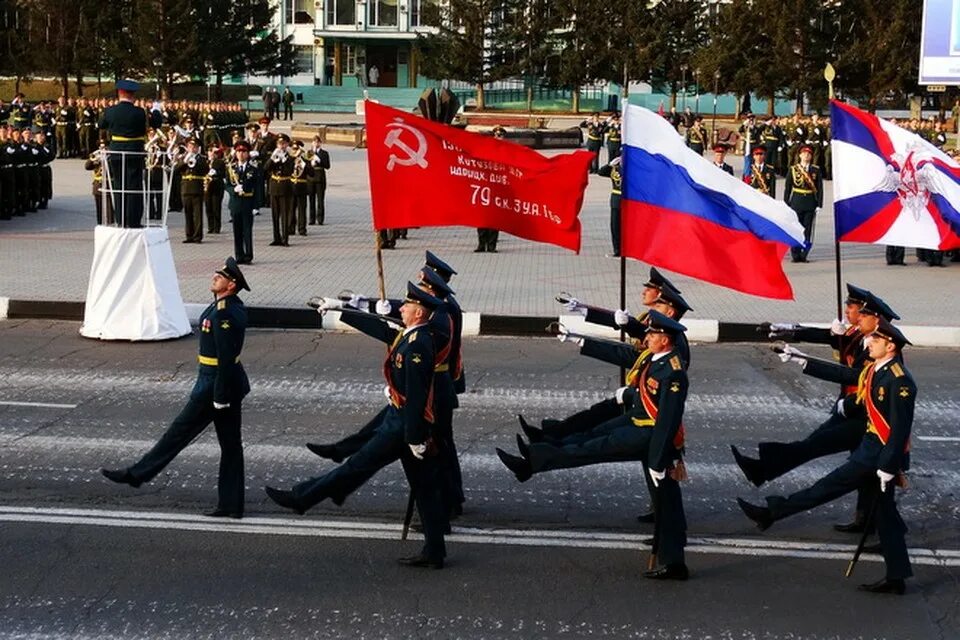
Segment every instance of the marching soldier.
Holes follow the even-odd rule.
[[[622,126],[620,112],[615,112],[610,118],[605,126],[606,139],[606,143],[608,154],[608,164],[620,156],[622,137]]]
[[[294,160],[287,151],[290,140],[287,134],[280,134],[277,139],[277,146],[267,158],[263,168],[264,174],[268,176],[270,204],[273,224],[273,240],[269,246],[289,246],[289,236],[294,230],[295,219],[292,205],[293,195],[292,184],[290,180],[294,167]]]
[[[406,298],[400,310],[404,330],[392,329],[378,319],[364,326],[363,331],[390,345],[383,369],[389,395],[389,403],[371,437],[341,465],[321,476],[304,481],[287,490],[265,487],[266,494],[279,505],[301,514],[327,497],[339,505],[378,471],[396,460],[401,459],[419,511],[424,531],[425,543],[420,553],[398,561],[404,566],[442,569],[445,557],[444,529],[447,525],[441,492],[439,447],[443,446],[434,430],[435,408],[431,395],[435,367],[439,364],[428,322],[430,315],[441,304],[438,299],[408,281]]]
[[[224,192],[224,181],[226,177],[226,164],[224,160],[222,148],[217,144],[209,147],[208,160],[209,166],[204,184],[204,206],[207,215],[208,233],[218,235],[221,231],[222,207]]]
[[[881,550],[886,566],[886,576],[877,582],[860,585],[860,589],[869,592],[902,595],[905,591],[905,580],[913,575],[905,542],[906,526],[898,512],[895,500],[895,488],[904,486],[903,473],[909,469],[910,458],[909,445],[916,400],[917,387],[903,360],[902,349],[909,343],[901,331],[882,318],[867,344],[871,361],[860,376],[857,392],[846,397],[838,410],[846,415],[857,415],[865,426],[861,441],[846,462],[810,487],[787,496],[767,496],[765,506],[757,506],[738,498],[740,509],[764,531],[774,522],[821,505],[858,489],[868,492],[873,503]]]
[[[234,147],[235,158],[229,163],[226,170],[227,174],[229,202],[228,206],[232,220],[236,259],[239,264],[253,264],[253,208],[258,196],[256,191],[261,188],[262,180],[259,169],[250,159],[250,147],[246,141],[238,141]]]
[[[755,146],[752,152],[753,162],[749,169],[749,173],[744,174],[744,181],[758,191],[767,195],[772,198],[776,198],[776,175],[773,167],[764,161],[766,150],[761,146]]]
[[[621,159],[619,156],[613,158],[608,164],[600,168],[598,175],[611,178],[610,213],[610,227],[613,252],[606,256],[617,258],[621,257],[621,204],[622,182]]]
[[[687,146],[702,156],[706,145],[708,141],[708,133],[703,123],[703,119],[702,115],[698,114],[693,118],[692,126],[688,127],[685,134]]]
[[[800,247],[791,247],[792,262],[808,262],[808,256],[812,243],[812,237],[816,215],[822,205],[823,191],[823,176],[820,168],[815,165],[811,164],[812,150],[808,145],[803,145],[799,151],[800,162],[791,166],[784,190],[784,200],[797,214],[798,220],[804,229],[804,245]]]
[[[298,140],[292,143],[291,155],[294,159],[294,165],[290,180],[292,193],[293,218],[294,218],[298,235],[307,236],[307,201],[310,189],[309,185],[313,171],[312,166],[304,156],[304,151],[302,142]]]
[[[579,128],[586,128],[586,149],[595,155],[594,156],[590,166],[589,173],[597,173],[599,166],[599,154],[602,146],[605,129],[604,123],[600,121],[599,113],[595,112],[590,118],[580,123]]]
[[[208,172],[208,164],[205,158],[199,154],[197,138],[189,137],[186,141],[186,153],[174,164],[173,171],[181,176],[181,198],[183,205],[185,221],[185,238],[182,243],[201,243],[203,236],[204,183]]]
[[[526,443],[518,436],[519,456],[513,456],[498,448],[496,452],[501,461],[523,483],[536,474],[555,469],[572,468],[608,462],[643,461],[656,492],[657,532],[657,556],[662,565],[643,574],[645,578],[683,580],[689,578],[684,556],[686,525],[679,483],[684,477],[681,453],[684,445],[683,415],[688,388],[688,378],[676,347],[677,336],[687,330],[684,326],[652,309],[647,315],[645,345],[650,354],[630,384],[617,390],[616,400],[627,412],[605,422],[588,432],[571,436],[557,443],[539,442]]]
[[[218,500],[216,508],[204,514],[216,518],[242,518],[244,511],[244,466],[241,433],[241,403],[251,388],[240,358],[247,325],[247,310],[237,295],[241,290],[251,290],[233,257],[228,257],[223,266],[215,272],[211,287],[215,299],[200,316],[199,369],[196,381],[187,403],[154,447],[132,466],[116,470],[102,469],[101,473],[110,480],[137,488],[157,475],[213,421],[221,453],[218,482]]]
[[[725,162],[725,157],[730,147],[725,143],[719,143],[713,146],[714,155],[713,164],[719,169],[730,175],[734,175],[734,170],[732,166]]]
[[[309,189],[308,194],[310,224],[324,225],[325,216],[326,171],[331,167],[329,153],[321,147],[321,135],[315,135],[311,149],[307,153],[307,159],[312,169],[308,182]]]

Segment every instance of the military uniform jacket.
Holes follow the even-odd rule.
[[[688,147],[698,147],[702,151],[708,139],[707,129],[701,125],[699,126],[694,126],[686,130],[686,143]]]
[[[258,197],[258,190],[262,188],[262,177],[259,169],[252,161],[248,161],[242,170],[238,164],[232,164],[227,167],[226,176],[226,189],[229,196],[228,208],[231,213],[238,214],[242,212],[251,212]],[[234,188],[236,184],[242,185],[242,192],[238,194]]]
[[[682,446],[682,421],[689,384],[686,372],[676,349],[655,360],[650,358],[624,395],[624,404],[630,404],[629,416],[634,425],[640,428],[652,426],[654,430],[649,449],[647,464],[651,470],[663,471],[671,466],[673,461],[680,458]]]
[[[162,118],[159,112],[152,110],[148,116],[142,109],[127,101],[122,101],[105,110],[98,124],[99,129],[109,131],[111,138],[109,148],[114,150],[129,151],[143,151],[148,127],[159,128],[162,122]]]
[[[243,303],[236,295],[229,295],[216,301],[207,307],[201,315],[199,325],[200,334],[199,357],[201,377],[213,377],[213,401],[222,404],[241,401],[250,391],[248,379],[243,367],[239,360],[244,342],[247,323],[247,313]]]
[[[871,366],[863,372],[857,394],[849,396],[844,400],[844,412],[846,416],[863,415],[866,419],[867,431],[860,445],[851,456],[851,460],[894,474],[909,468],[909,440],[911,432],[917,393],[917,387],[912,377],[905,367],[901,356],[897,355],[878,368]]]
[[[645,338],[647,330],[646,319],[646,312],[635,317],[631,317],[626,325],[622,327],[616,324],[614,311],[588,305],[585,320],[590,323],[596,324],[619,330],[622,329],[628,336],[640,342]],[[581,354],[624,366],[631,366],[623,363],[630,356],[618,349],[601,348],[599,344],[594,344],[586,353],[582,349]],[[688,338],[682,333],[677,336],[675,348],[678,352],[685,367],[689,367],[690,361],[690,351]],[[634,354],[638,353],[635,349],[631,348]]]
[[[189,167],[182,159],[178,161],[174,168],[175,171],[181,175],[181,195],[186,196],[202,196],[204,192],[204,181],[208,172],[208,166],[207,161],[202,155],[197,155],[195,163],[193,167]]]
[[[310,178],[310,182],[320,185],[324,188],[326,187],[326,172],[331,166],[329,153],[323,149],[315,150],[311,149],[306,152],[306,157],[312,168],[313,172]]]
[[[773,166],[769,164],[764,164],[761,169],[758,165],[752,165],[750,175],[744,177],[744,181],[755,189],[774,198],[776,197],[776,174]]]
[[[622,195],[622,176],[621,165],[619,164],[606,164],[598,170],[598,175],[611,178],[611,188],[610,205],[611,209],[619,209]]]
[[[209,162],[209,167],[207,173],[207,192],[215,194],[219,193],[222,195],[224,187],[224,181],[226,177],[226,164],[223,158],[219,156],[215,156]],[[210,171],[214,171],[214,175],[210,175]]]
[[[580,128],[586,128],[587,140],[587,147],[590,149],[600,149],[605,131],[605,123],[586,120],[580,124]]]
[[[269,176],[269,191],[271,196],[288,196],[293,194],[292,184],[290,178],[293,172],[294,164],[294,159],[288,155],[283,162],[274,162],[272,158],[268,156],[263,167],[264,173]]]
[[[791,166],[785,181],[784,194],[784,199],[787,204],[796,211],[810,211],[822,206],[823,190],[823,179],[821,169],[815,165],[810,165],[805,168],[799,163]]]
[[[823,380],[837,383],[841,385],[840,398],[845,397],[856,392],[862,372],[873,362],[864,343],[864,336],[858,332],[851,334],[840,355],[840,362],[831,362],[815,358],[808,358],[803,370],[804,374]]]

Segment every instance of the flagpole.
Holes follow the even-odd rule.
[[[375,230],[375,241],[378,283],[379,299],[384,300],[386,299],[385,290],[385,284],[382,251],[382,238],[381,233]]]
[[[843,321],[842,284],[841,261],[840,232],[838,222],[836,216],[836,212],[834,207],[835,259],[836,291],[837,313],[837,318]],[[828,94],[831,101],[835,98],[833,84],[836,74],[832,64],[827,63],[824,70],[824,78],[828,84]]]
[[[622,244],[620,248],[621,253],[620,260],[620,304],[619,308],[625,310],[626,308],[626,257],[622,255]],[[621,386],[626,384],[626,367],[621,363],[620,370],[620,376]],[[626,341],[626,333],[622,326],[620,332],[620,340],[622,343]]]

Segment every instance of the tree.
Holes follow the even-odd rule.
[[[704,46],[707,40],[707,29],[704,3],[699,0],[660,0],[650,8],[646,25],[640,25],[640,40],[635,41],[642,44],[638,51],[638,62],[641,67],[651,70],[651,83],[668,86],[671,96],[671,106],[675,106],[678,91],[685,76],[687,83],[693,80],[692,67],[695,52]]]
[[[197,21],[197,14],[192,0],[139,0],[134,6],[134,22],[137,36],[134,42],[134,70],[157,77],[163,98],[173,98],[173,83],[180,78],[198,75],[204,72],[203,63],[199,56]]]
[[[32,14],[24,7],[25,3],[17,0],[0,0],[0,49],[0,74],[15,77],[15,91],[19,93],[22,80],[28,80],[35,70],[37,50],[32,41],[33,32],[31,28]]]
[[[619,70],[625,62],[620,53],[630,51],[630,47],[618,46],[620,42],[630,41],[623,29],[632,8],[642,4],[629,2],[611,7],[608,3],[595,0],[557,0],[555,4],[557,13],[565,21],[555,30],[553,54],[547,67],[547,78],[553,85],[571,88],[573,97],[572,109],[576,113],[580,111],[580,88],[589,82],[599,79],[610,80],[619,80]]]
[[[501,73],[523,77],[525,81],[528,110],[532,110],[534,84],[547,75],[547,63],[555,54],[557,47],[557,31],[566,24],[568,14],[555,0],[502,0],[499,10],[499,28],[493,33],[488,45],[500,55]]]

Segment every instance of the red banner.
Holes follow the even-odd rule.
[[[517,144],[430,121],[415,115],[368,101],[365,105],[368,158],[374,229],[440,226],[462,226],[497,229],[522,238],[561,246],[580,253],[581,227],[578,217],[588,179],[587,174],[592,155],[584,150],[549,158],[533,150]]]

